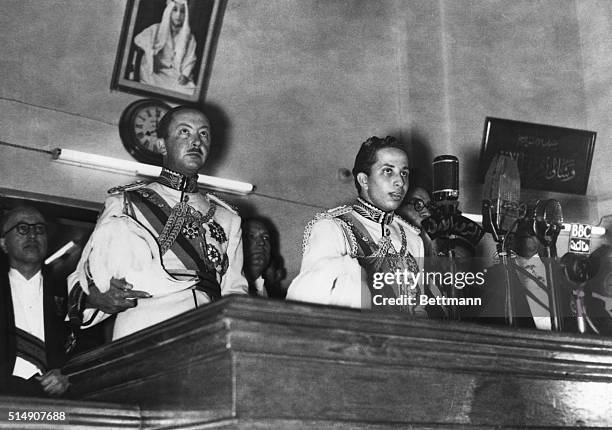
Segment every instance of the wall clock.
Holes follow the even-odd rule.
[[[163,116],[171,107],[164,102],[156,99],[142,99],[134,102],[127,106],[121,115],[119,123],[119,133],[124,146],[133,157],[137,160],[144,163],[157,165],[161,166],[163,159],[162,154],[157,151],[157,125]]]

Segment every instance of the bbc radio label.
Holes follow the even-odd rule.
[[[590,243],[592,227],[590,225],[580,224],[571,224],[570,236],[569,243],[569,251],[576,253],[583,253],[588,254],[590,251]]]

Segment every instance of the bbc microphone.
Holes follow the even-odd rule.
[[[519,170],[516,161],[509,156],[501,155],[497,155],[493,159],[486,173],[483,191],[483,201],[482,205],[483,225],[485,231],[491,233],[496,242],[500,242],[504,236],[508,234],[517,223],[520,215],[520,190],[521,186]]]

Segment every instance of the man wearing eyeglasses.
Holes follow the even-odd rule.
[[[47,232],[44,218],[36,209],[29,207],[18,207],[6,213],[0,223],[0,247],[7,256],[9,269],[0,274],[0,332],[2,336],[0,343],[0,394],[39,396],[60,396],[67,390],[69,383],[67,376],[63,375],[59,369],[66,359],[64,347],[67,337],[67,330],[63,321],[66,313],[66,286],[53,286],[42,272],[42,264],[47,251]]]
[[[425,253],[425,256],[429,257],[436,252],[433,242],[421,228],[421,224],[423,220],[431,216],[430,207],[430,196],[427,190],[421,187],[416,186],[410,188],[407,192],[402,204],[398,209],[398,213],[405,219],[421,231],[420,236],[423,241]]]

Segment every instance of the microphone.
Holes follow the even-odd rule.
[[[457,157],[450,155],[442,155],[434,158],[433,163],[433,189],[431,202],[432,206],[430,210],[431,216],[421,222],[422,227],[432,240],[442,237],[448,237],[453,224],[453,216],[457,211],[459,192],[459,163]]]
[[[432,199],[435,204],[446,204],[456,202],[459,196],[459,162],[457,157],[450,155],[442,155],[434,158],[433,163],[433,192]]]
[[[504,314],[506,325],[515,326],[517,322],[516,315],[516,300],[511,281],[509,268],[508,255],[505,249],[505,240],[506,236],[518,222],[519,216],[520,186],[520,178],[517,163],[511,158],[501,154],[494,157],[486,173],[483,194],[482,212],[484,230],[492,234],[494,239],[497,243],[497,252],[500,259],[504,280],[503,284],[504,292]]]
[[[493,159],[486,173],[483,191],[483,202],[482,206],[483,224],[485,231],[491,233],[496,241],[500,242],[502,237],[510,233],[520,216],[519,204],[520,198],[520,176],[517,164],[511,157],[503,155],[497,155]]]
[[[552,199],[542,200],[537,203],[534,212],[534,231],[538,239],[548,248],[554,251],[553,258],[556,257],[556,241],[559,234],[563,227],[563,217],[560,203],[556,200]]]
[[[584,296],[585,296],[584,289],[586,282],[592,278],[592,270],[589,257],[585,255],[580,255],[569,252],[559,259],[565,276],[575,286],[571,289],[574,296],[576,317],[577,326],[579,333],[584,334],[586,331],[586,321],[587,317]]]
[[[544,260],[548,290],[549,308],[552,331],[561,331],[563,327],[561,304],[559,296],[558,285],[555,274],[553,263],[557,256],[556,249],[556,243],[558,235],[563,228],[563,217],[560,203],[557,200],[551,199],[539,201],[536,205],[534,213],[535,218],[534,225],[534,229],[536,236],[541,243],[545,245],[546,253]]]
[[[452,218],[452,224],[450,232],[453,235],[460,237],[470,245],[472,249],[475,248],[478,243],[482,238],[485,232],[478,224],[457,212]]]

